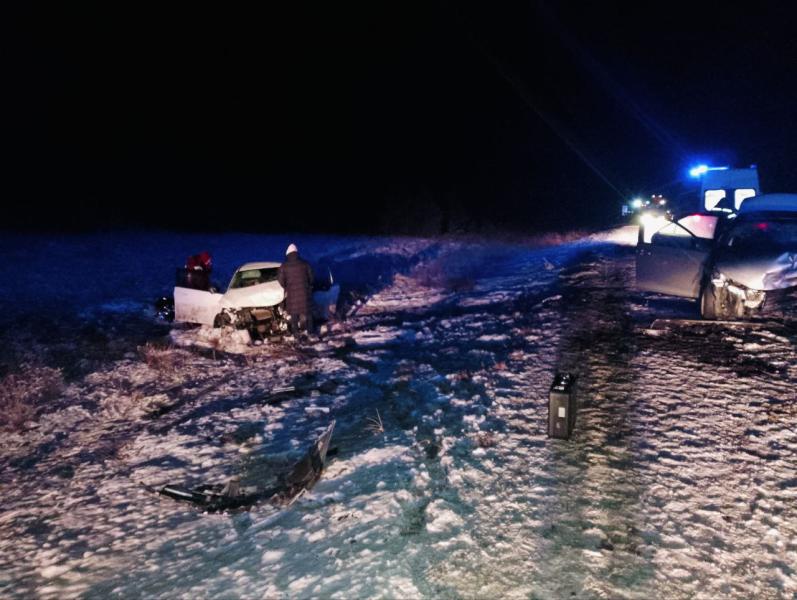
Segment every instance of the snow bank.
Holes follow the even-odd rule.
[[[202,326],[197,328],[185,329],[172,329],[170,333],[170,339],[175,346],[187,348],[194,347],[235,354],[243,354],[249,351],[252,346],[251,336],[247,330],[239,330],[229,327],[217,328]]]

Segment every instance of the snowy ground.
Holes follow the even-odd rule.
[[[369,294],[326,339],[308,347],[264,346],[237,357],[174,349],[149,362],[136,346],[167,333],[146,319],[147,302],[169,284],[171,265],[203,247],[215,251],[221,272],[251,258],[255,244],[270,258],[287,240],[249,236],[130,236],[115,246],[109,238],[59,240],[54,248],[16,248],[14,257],[31,271],[21,276],[4,260],[3,281],[18,281],[18,308],[5,313],[5,365],[31,348],[67,373],[67,387],[30,430],[2,434],[0,461],[0,595],[27,597],[505,597],[510,598],[793,597],[797,592],[797,330],[787,325],[651,325],[657,317],[696,318],[694,305],[633,291],[633,248],[622,244],[634,234],[627,230],[546,248],[516,243],[306,238],[300,241],[309,256],[325,258],[351,287]],[[329,466],[317,486],[287,510],[264,503],[240,514],[201,514],[191,507],[150,493],[141,484],[224,482],[233,474],[254,485],[273,480],[334,417],[337,421]],[[568,442],[545,437],[547,390],[557,369],[579,375],[579,411],[575,436]],[[42,305],[54,313],[49,337],[14,320]],[[126,267],[125,253],[147,245],[145,264]],[[59,310],[78,315],[70,338],[57,316]],[[295,385],[294,395],[270,404],[273,389]],[[46,262],[49,250],[72,259],[55,269]],[[378,410],[385,433],[368,429]],[[146,272],[164,271],[163,281],[151,282]],[[87,283],[86,270],[98,278],[96,290]],[[110,337],[97,323],[116,327]]]

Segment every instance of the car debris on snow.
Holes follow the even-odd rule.
[[[278,485],[270,490],[260,490],[255,486],[240,487],[240,480],[236,477],[231,478],[226,484],[204,484],[190,489],[177,485],[166,485],[155,491],[160,494],[177,500],[190,502],[209,512],[219,512],[247,508],[263,500],[270,500],[277,504],[293,503],[297,497],[313,486],[320,477],[324,467],[332,435],[335,425],[335,419],[330,424]]]

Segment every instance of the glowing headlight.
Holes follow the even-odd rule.
[[[643,239],[644,243],[650,243],[653,235],[668,223],[668,220],[663,216],[651,213],[643,213],[640,217],[640,225],[643,230]]]

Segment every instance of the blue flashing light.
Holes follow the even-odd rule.
[[[642,199],[638,198],[634,198],[631,203],[631,205],[634,209],[638,209],[642,207],[643,203]]]
[[[689,172],[690,176],[694,178],[698,178],[703,175],[709,171],[722,171],[730,169],[728,166],[710,167],[704,164],[701,164],[690,169]]]

